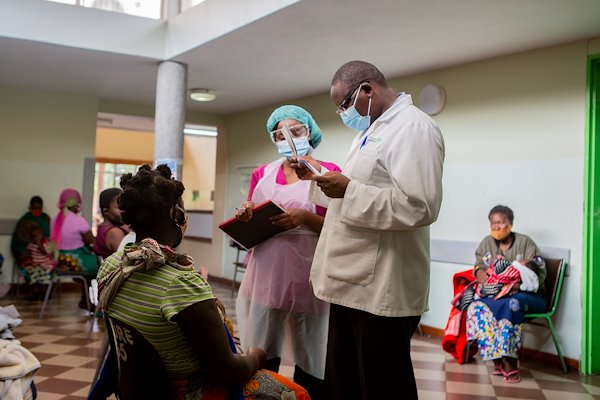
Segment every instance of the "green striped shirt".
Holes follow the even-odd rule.
[[[112,318],[125,322],[139,331],[156,349],[160,355],[167,371],[171,374],[185,374],[198,370],[199,366],[198,360],[187,340],[176,323],[172,321],[173,317],[192,304],[214,298],[210,285],[196,271],[183,271],[164,263],[161,267],[148,271],[144,270],[133,273],[122,285],[109,308],[108,315]],[[98,274],[99,282],[120,265],[123,249],[108,257],[103,263]]]

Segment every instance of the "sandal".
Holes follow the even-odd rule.
[[[520,374],[520,370],[519,369],[515,369],[511,371],[507,372],[502,369],[501,371],[503,376],[504,376],[504,382],[507,383],[519,383],[521,380]]]
[[[501,359],[494,359],[493,362],[493,370],[491,373],[491,375],[498,376],[504,376],[503,367],[503,365]]]

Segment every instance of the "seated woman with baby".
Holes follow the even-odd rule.
[[[540,250],[533,240],[527,236],[512,231],[514,215],[511,209],[505,206],[499,205],[491,209],[488,216],[492,232],[482,240],[476,251],[476,262],[474,273],[477,283],[474,287],[474,300],[467,308],[467,340],[476,342],[483,360],[492,360],[494,364],[494,375],[504,375],[504,382],[515,383],[520,381],[518,351],[521,347],[525,313],[545,312],[546,302],[544,295],[544,282],[546,275],[546,269],[544,261],[540,255]]]

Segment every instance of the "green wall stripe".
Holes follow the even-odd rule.
[[[581,373],[586,374],[600,373],[600,341],[596,338],[600,337],[600,274],[594,274],[596,267],[596,259],[600,259],[600,196],[596,195],[597,177],[600,177],[600,167],[598,131],[600,112],[600,56],[596,55],[588,58],[586,101],[587,114],[586,123],[585,151],[586,155],[584,177],[585,192],[583,256],[582,281],[582,336]]]

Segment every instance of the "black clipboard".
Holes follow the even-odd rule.
[[[284,228],[272,224],[269,218],[282,213],[286,211],[280,206],[269,199],[253,208],[253,218],[246,222],[238,220],[234,217],[228,219],[218,225],[221,230],[237,243],[248,250],[281,232],[286,230]]]

